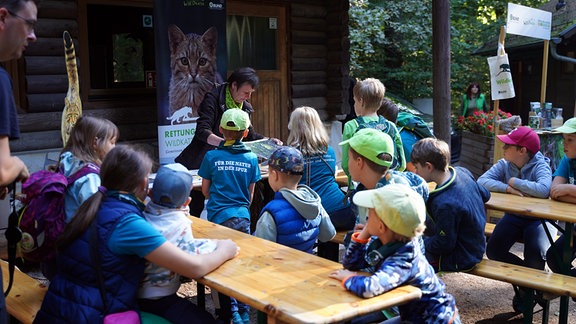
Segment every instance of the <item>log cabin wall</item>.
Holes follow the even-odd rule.
[[[333,120],[335,116],[347,112],[349,62],[348,13],[349,4],[347,0],[319,2],[312,4],[308,1],[291,2],[289,28],[291,40],[291,64],[290,68],[291,84],[291,103],[293,108],[305,105],[313,107],[317,109],[322,119],[326,121]]]
[[[315,107],[325,121],[333,120],[335,115],[347,113],[349,52],[348,27],[348,0],[318,1],[313,4],[306,0],[268,2],[288,6],[289,70],[289,92],[291,109],[303,105]],[[74,40],[79,67],[83,63],[79,43],[87,40],[79,39],[78,16],[78,5],[76,0],[44,0],[39,3],[38,22],[36,30],[37,42],[30,45],[23,58],[18,63],[23,65],[23,76],[15,78],[16,86],[26,90],[20,98],[20,111],[19,118],[21,138],[10,143],[13,152],[19,152],[62,148],[60,132],[61,115],[68,86],[62,37],[63,30],[68,30]],[[120,127],[121,141],[148,141],[154,144],[157,140],[157,120],[155,96],[137,96],[87,100],[83,93],[83,114],[108,118]]]

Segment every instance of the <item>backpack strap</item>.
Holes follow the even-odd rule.
[[[14,279],[14,275],[16,256],[17,245],[20,241],[22,237],[22,232],[18,226],[18,214],[16,210],[15,199],[16,201],[16,183],[14,182],[8,186],[12,193],[11,201],[12,203],[12,211],[8,219],[8,227],[5,232],[5,236],[7,240],[8,252],[9,276],[8,286],[4,293],[5,298],[10,291],[12,287]]]
[[[100,167],[93,163],[86,163],[82,168],[71,175],[71,176],[67,177],[68,182],[68,186],[72,185],[75,181],[84,176],[88,174],[93,173],[99,174],[100,170]]]

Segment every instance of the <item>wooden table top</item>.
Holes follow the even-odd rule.
[[[328,277],[330,271],[342,268],[341,264],[290,248],[218,225],[199,218],[192,218],[193,222],[192,226],[195,238],[232,239],[241,249],[239,255],[199,280],[199,282],[268,314],[268,323],[286,322],[293,323],[332,323],[356,317],[360,315],[402,304],[421,297],[421,290],[412,286],[403,286],[376,297],[363,299],[345,290],[338,281]]]
[[[551,220],[563,221],[569,223],[576,223],[576,205],[569,203],[557,201],[550,199],[545,199],[529,197],[521,197],[516,195],[501,193],[491,192],[491,199],[484,205],[488,209],[497,210],[525,216],[529,216]]]

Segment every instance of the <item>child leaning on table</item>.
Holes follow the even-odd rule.
[[[311,254],[316,240],[327,242],[335,236],[336,231],[327,212],[323,208],[319,195],[309,187],[300,183],[304,169],[304,160],[300,151],[294,147],[284,146],[274,151],[268,161],[269,171],[268,182],[275,193],[274,199],[264,206],[259,217],[254,235],[258,237],[300,250]]]
[[[170,242],[187,253],[194,254],[205,254],[213,252],[216,248],[216,241],[205,239],[194,239],[191,226],[192,222],[188,217],[188,205],[191,199],[189,194],[193,184],[193,176],[184,166],[178,163],[162,166],[158,171],[153,186],[149,195],[151,199],[144,211],[144,218]],[[180,275],[170,270],[147,261],[138,293],[138,303],[141,310],[158,315],[174,323],[188,323],[192,320],[204,323],[212,323],[216,321],[208,312],[199,308],[188,299],[178,296],[177,292],[180,287]]]
[[[426,204],[429,217],[426,222],[427,228],[424,238],[426,257],[436,271],[466,271],[471,269],[482,260],[485,252],[486,242],[484,231],[486,223],[486,212],[483,204],[490,199],[490,192],[485,188],[477,183],[472,174],[466,168],[449,166],[451,156],[449,147],[446,142],[433,138],[424,138],[416,142],[412,148],[411,159],[416,173],[429,182],[434,182],[438,185],[430,193]]]
[[[426,208],[423,198],[407,186],[399,184],[392,184],[381,188],[359,192],[353,198],[355,205],[370,209],[368,220],[362,231],[354,233],[343,260],[344,269],[333,271],[330,277],[341,281],[344,288],[363,298],[368,298],[376,296],[403,285],[412,285],[422,290],[422,298],[412,301],[398,307],[400,316],[386,321],[383,323],[461,323],[453,296],[445,292],[445,285],[436,275],[420,249],[417,239],[425,230]],[[356,319],[355,323],[372,322],[371,315]],[[355,271],[368,272],[369,275],[360,274]]]
[[[548,159],[540,151],[540,138],[530,127],[520,126],[505,135],[497,135],[498,139],[504,143],[504,158],[500,160],[487,171],[479,177],[478,182],[492,192],[499,192],[545,199],[549,196],[552,179],[552,174]],[[496,226],[487,243],[486,252],[488,258],[495,260],[522,266],[543,270],[546,263],[546,251],[551,246],[541,219],[506,213]],[[515,288],[515,293],[513,301],[513,306],[516,311],[522,311],[524,290]],[[522,238],[524,242],[524,259],[511,252],[510,248]],[[552,224],[545,222],[551,236],[555,238],[557,230]]]
[[[575,181],[576,167],[576,116],[567,120],[563,125],[555,130],[562,133],[564,140],[563,144],[565,155],[553,175],[554,176],[550,192],[550,197],[555,200],[571,203],[576,203],[576,185]],[[548,250],[546,256],[547,263],[551,270],[555,272],[561,272],[560,259],[561,261],[565,238],[563,233]],[[576,269],[572,264],[570,272],[572,276],[576,276]],[[572,248],[572,259],[576,254],[576,244]]]
[[[202,177],[202,191],[208,202],[206,206],[207,212],[207,220],[245,233],[250,234],[250,205],[253,195],[255,183],[261,179],[257,156],[243,144],[242,139],[247,136],[250,125],[249,115],[242,109],[226,109],[222,115],[220,125],[220,131],[223,135],[225,140],[214,150],[207,152],[197,174]],[[249,323],[249,307],[231,298],[232,323]],[[219,293],[221,300],[220,304],[226,304],[225,298]]]
[[[361,129],[370,128],[376,129],[389,135],[394,143],[392,155],[393,159],[389,166],[391,168],[400,171],[406,170],[406,163],[401,138],[396,125],[378,114],[382,101],[385,95],[385,87],[379,79],[371,78],[364,79],[366,80],[357,81],[353,89],[354,101],[354,111],[358,117],[349,121],[344,125],[343,136],[343,140],[347,140],[351,138]],[[342,167],[349,178],[350,189],[353,187],[351,176],[349,172],[349,163],[347,147],[342,147]]]

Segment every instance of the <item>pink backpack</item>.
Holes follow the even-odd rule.
[[[56,241],[66,225],[66,221],[64,198],[67,187],[72,184],[78,179],[90,173],[99,173],[99,166],[89,163],[68,178],[59,171],[55,172],[43,170],[32,173],[28,179],[22,185],[22,192],[25,196],[22,200],[23,206],[19,211],[19,227],[22,232],[22,239],[19,244],[21,253],[25,260],[36,262],[43,262],[54,258],[56,251]]]

